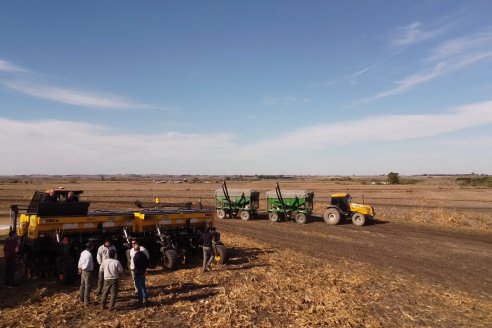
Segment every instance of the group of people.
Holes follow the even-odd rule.
[[[51,189],[45,194],[44,194],[42,200],[41,198],[41,202],[58,202],[60,201],[58,197],[57,192],[56,190]],[[67,202],[77,202],[79,201],[78,197],[73,191],[69,191],[64,201]]]
[[[100,308],[103,310],[110,295],[109,309],[114,311],[119,288],[119,279],[123,272],[123,268],[117,257],[116,247],[107,238],[98,249],[96,259],[99,265],[98,280],[97,288],[95,292],[100,302]],[[135,240],[132,240],[132,247],[130,251],[130,269],[132,273],[134,287],[137,295],[139,304],[143,306],[147,306],[148,298],[145,277],[146,271],[149,265],[149,252]],[[86,306],[90,305],[91,279],[94,269],[94,263],[92,254],[93,244],[88,242],[85,250],[81,253],[78,265],[79,272],[81,276],[80,297],[80,301]]]
[[[97,288],[94,292],[99,299],[101,309],[103,310],[110,295],[109,309],[114,310],[117,297],[119,290],[119,282],[120,278],[123,273],[123,268],[117,257],[116,247],[112,244],[110,239],[106,239],[103,244],[98,248],[96,258],[99,268],[97,275]],[[146,271],[150,264],[149,251],[139,244],[134,238],[131,242],[131,248],[129,252],[129,266],[133,280],[133,286],[140,306],[147,306],[148,302],[148,294],[146,284]],[[94,246],[92,242],[86,242],[85,249],[81,254],[78,263],[78,271],[81,277],[81,281],[79,293],[81,302],[87,307],[91,302],[92,276],[93,276],[95,267],[92,252]],[[5,284],[6,287],[14,287],[15,283],[14,279],[15,275],[16,260],[19,244],[14,231],[10,231],[9,237],[4,240]],[[213,246],[213,241],[220,237],[213,227],[202,233],[199,242],[203,247],[203,272],[211,270],[211,264],[215,256]]]

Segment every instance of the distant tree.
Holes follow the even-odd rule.
[[[394,172],[389,172],[387,176],[387,180],[389,184],[398,184],[400,183],[400,179],[399,174]]]

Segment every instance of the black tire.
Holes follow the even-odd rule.
[[[325,211],[324,215],[324,219],[327,224],[332,225],[336,225],[340,223],[341,217],[341,213],[335,208],[329,208]]]
[[[249,211],[245,210],[241,212],[240,216],[241,220],[246,221],[250,220],[251,217],[251,213]]]
[[[214,259],[216,264],[224,264],[226,263],[228,258],[227,255],[227,248],[223,245],[216,245],[215,248],[215,254]]]
[[[352,215],[352,223],[355,225],[360,227],[364,225],[366,221],[366,219],[364,215],[360,213],[356,213]]]
[[[221,209],[217,209],[216,213],[217,217],[217,218],[221,219],[225,219],[226,218],[226,214],[225,210]]]
[[[297,213],[295,216],[295,221],[299,224],[305,224],[307,221],[307,216],[305,214],[301,213]]]
[[[176,268],[178,261],[178,254],[176,250],[172,249],[169,249],[165,251],[163,255],[163,268],[166,269],[166,268],[172,270]]]
[[[279,222],[279,214],[275,212],[271,212],[270,214],[269,212],[269,220],[273,222]]]

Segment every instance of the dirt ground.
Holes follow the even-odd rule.
[[[223,239],[230,249],[231,258],[227,265],[214,267],[213,272],[201,273],[199,256],[185,267],[173,272],[164,272],[159,268],[152,269],[148,278],[151,306],[142,310],[136,306],[128,273],[123,279],[116,312],[101,311],[94,305],[85,310],[78,301],[77,286],[67,287],[51,281],[26,281],[21,278],[21,287],[10,289],[0,288],[0,327],[57,327],[62,325],[93,327],[167,326],[246,327],[492,327],[492,235],[491,231],[492,193],[491,189],[461,188],[446,183],[405,186],[378,186],[354,184],[329,184],[320,182],[284,181],[285,189],[310,189],[315,191],[316,214],[309,224],[301,225],[289,222],[272,223],[264,218],[246,222],[236,219],[217,221]],[[27,202],[33,190],[41,190],[60,185],[70,188],[87,190],[84,195],[97,208],[127,208],[137,198],[148,199],[157,194],[166,201],[187,199],[211,204],[211,194],[220,184],[154,184],[150,182],[94,182],[40,181],[27,184],[0,184],[0,204],[2,211],[8,210],[5,204]],[[376,206],[378,223],[360,228],[352,225],[329,226],[320,218],[330,193],[349,191],[356,199]],[[273,188],[274,181],[253,182],[253,187],[262,192]],[[230,187],[248,187],[251,183],[231,182]]]

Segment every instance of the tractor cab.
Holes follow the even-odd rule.
[[[90,203],[85,201],[79,201],[80,196],[84,191],[79,190],[53,189],[44,192],[40,191],[35,192],[27,209],[27,214],[34,215],[34,214],[40,217],[50,216],[64,216],[87,215]]]

